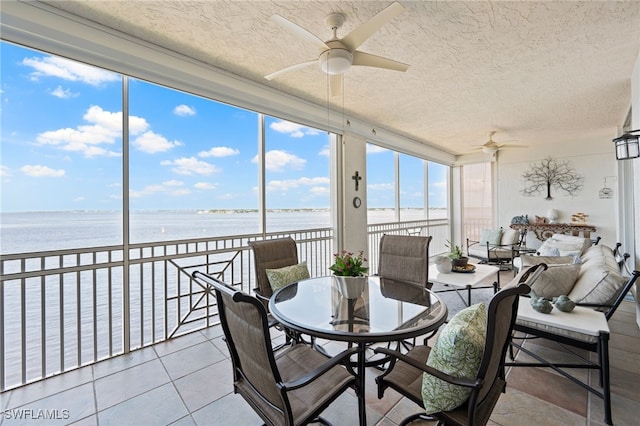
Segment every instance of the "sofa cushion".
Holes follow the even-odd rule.
[[[476,377],[484,351],[486,336],[486,311],[483,302],[464,309],[457,313],[446,326],[441,329],[437,340],[428,357],[427,365],[455,377],[471,379]],[[443,411],[450,411],[463,404],[468,399],[471,389],[451,384],[424,372],[422,384],[422,394],[424,406],[427,414]]]
[[[527,268],[539,264],[544,263],[548,265],[570,265],[575,263],[576,258],[573,256],[547,256],[521,255],[520,257],[521,259],[520,264],[522,268]]]
[[[581,245],[579,250],[581,254],[585,252],[588,248],[592,246],[592,242],[590,238],[587,238],[576,236],[564,234],[553,234],[551,238],[558,242],[563,243],[567,243],[572,244]]]
[[[563,236],[568,237],[572,239],[562,238],[555,238],[556,236],[562,234],[555,234],[552,237],[545,240],[538,250],[541,255],[550,256],[557,255],[561,256],[570,255],[581,255],[589,247],[591,243],[589,239],[569,236]],[[586,245],[588,241],[588,245]]]
[[[310,277],[307,267],[306,260],[296,265],[293,265],[277,269],[266,269],[265,271],[271,287],[274,292],[279,289],[293,283]]]

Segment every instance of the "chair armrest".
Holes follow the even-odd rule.
[[[381,347],[374,350],[375,353],[381,353],[402,361],[420,370],[447,382],[457,385],[476,389],[480,388],[482,384],[482,379],[473,379],[473,380],[451,376],[429,366],[422,362],[416,360],[396,351]]]
[[[297,389],[306,385],[312,382],[337,365],[342,363],[352,355],[358,352],[357,346],[343,351],[331,358],[325,363],[311,371],[303,376],[291,381],[280,384],[281,389],[285,391],[289,391]]]
[[[467,237],[466,242],[467,249],[472,246],[480,243],[480,241],[471,240],[468,238]]]
[[[263,295],[260,290],[259,288],[254,288],[253,290],[256,297],[260,300],[266,302],[268,302],[270,298]]]

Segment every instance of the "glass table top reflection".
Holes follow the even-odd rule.
[[[327,276],[302,280],[279,290],[271,297],[269,307],[273,316],[286,326],[305,333],[334,340],[375,342],[409,338],[421,335],[438,328],[447,318],[447,307],[438,296],[426,289],[412,284],[376,277],[366,277],[364,282],[359,288],[357,294],[349,294],[350,298],[345,297],[334,276]]]

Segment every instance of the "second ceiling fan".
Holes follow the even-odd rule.
[[[342,75],[353,66],[364,66],[380,68],[404,72],[408,69],[409,65],[390,59],[367,53],[357,50],[369,37],[389,21],[401,13],[405,8],[400,4],[395,2],[390,5],[340,39],[337,35],[337,30],[344,24],[345,16],[339,13],[333,13],[327,16],[327,23],[333,32],[333,36],[330,40],[324,41],[312,33],[280,15],[274,15],[271,19],[292,32],[300,38],[312,43],[318,47],[320,52],[318,58],[290,66],[265,76],[266,79],[271,80],[285,73],[316,64],[320,66],[321,70],[328,74],[330,79],[331,94],[336,95],[342,92]]]
[[[476,148],[482,150],[483,153],[488,154],[494,154],[498,151],[505,148],[527,148],[527,145],[507,144],[499,144],[494,141],[493,137],[497,132],[492,130],[489,134],[489,140],[485,143]]]

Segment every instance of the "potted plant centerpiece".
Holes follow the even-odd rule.
[[[356,298],[360,296],[364,290],[367,279],[365,275],[369,268],[362,265],[368,260],[364,256],[363,250],[356,256],[354,253],[343,250],[341,252],[334,254],[334,263],[328,268],[332,271],[339,290],[342,295],[347,298]]]
[[[448,239],[445,247],[449,248],[450,252],[448,256],[452,261],[452,266],[462,268],[466,267],[468,261],[468,257],[464,256],[462,249],[457,245],[453,245]]]

